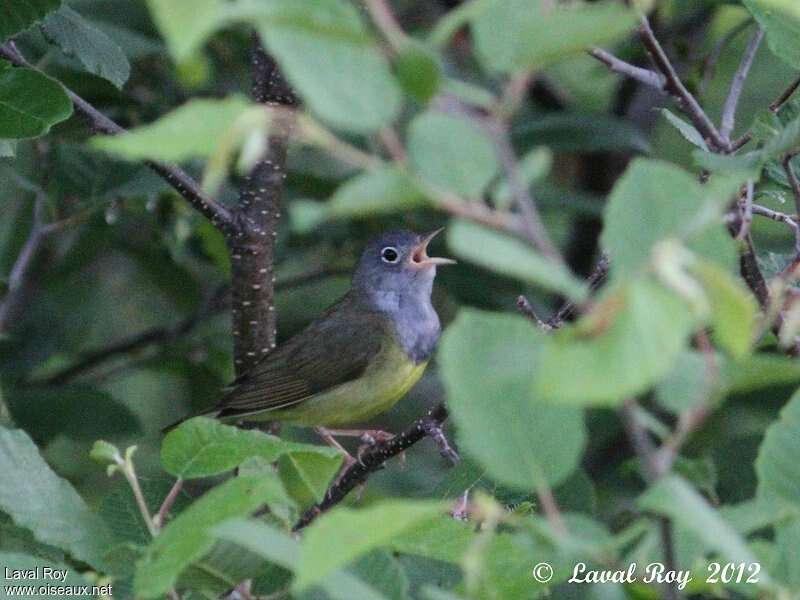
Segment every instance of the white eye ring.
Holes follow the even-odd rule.
[[[391,246],[386,246],[381,251],[381,259],[385,262],[390,264],[394,264],[398,262],[399,258],[399,252],[395,247]]]

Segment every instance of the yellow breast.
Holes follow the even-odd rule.
[[[428,362],[414,363],[396,342],[392,341],[384,346],[360,378],[315,395],[292,408],[269,412],[269,418],[309,426],[338,427],[355,424],[368,420],[388,410],[408,392],[417,382],[424,372]]]

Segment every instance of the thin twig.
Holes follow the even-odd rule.
[[[753,203],[754,185],[752,179],[748,179],[745,185],[744,193],[740,198],[738,203],[739,215],[741,224],[738,232],[735,236],[737,240],[742,240],[749,234],[753,215]]]
[[[447,409],[443,403],[438,405],[428,413],[425,417],[418,419],[409,427],[401,433],[387,441],[374,444],[360,454],[358,460],[345,470],[337,480],[327,491],[323,500],[306,510],[294,527],[295,532],[307,526],[320,514],[337,504],[347,496],[349,492],[364,482],[372,472],[381,469],[387,460],[401,453],[425,437],[432,426],[440,429],[448,415]]]
[[[620,59],[608,52],[600,48],[593,48],[587,52],[595,58],[608,66],[610,70],[616,73],[624,75],[646,85],[664,91],[667,79],[662,75],[652,70],[639,67],[631,64]]]
[[[725,152],[730,151],[730,143],[722,137],[708,116],[693,96],[684,85],[655,35],[646,16],[642,16],[640,31],[642,40],[656,67],[666,79],[664,88],[678,100],[684,111],[701,134],[715,149]]]
[[[732,40],[751,25],[754,21],[752,17],[746,18],[730,30],[717,42],[709,53],[704,62],[703,69],[703,77],[701,82],[699,95],[703,96],[705,91],[710,83],[714,78],[716,74],[716,68],[722,52]]]
[[[787,102],[800,86],[800,76],[790,84],[790,85],[768,108],[773,112],[778,112],[783,105]]]
[[[174,165],[153,161],[144,161],[147,165],[157,173],[197,210],[205,216],[227,236],[235,230],[233,214],[227,207],[207,196],[202,190],[199,184],[180,168]],[[93,130],[111,135],[117,135],[125,131],[122,127],[96,109],[79,95],[64,86],[65,90],[77,111],[86,117],[89,121]],[[15,48],[12,43],[0,45],[0,56],[16,66],[39,71],[36,67],[30,64]]]
[[[552,330],[550,326],[539,318],[529,300],[523,295],[517,297],[517,308],[522,314],[530,319],[537,327],[543,331],[548,332]]]
[[[591,291],[598,289],[605,281],[609,271],[610,261],[608,255],[603,253],[591,273],[587,279],[587,283]],[[566,301],[559,309],[546,323],[547,326],[554,329],[560,328],[564,323],[575,315],[579,308],[573,301]]]
[[[159,530],[164,527],[168,515],[183,486],[183,480],[179,477],[175,482],[162,503],[157,514],[157,520],[156,525]]]
[[[758,49],[764,36],[764,30],[759,27],[751,38],[743,54],[738,68],[733,78],[728,96],[724,105],[719,133],[724,140],[730,144],[730,136],[734,129],[736,112],[743,88]]]
[[[402,46],[406,39],[406,35],[396,18],[391,7],[386,0],[364,0],[367,8],[372,20],[390,44],[393,50],[398,51]]]

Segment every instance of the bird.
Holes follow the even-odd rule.
[[[427,256],[427,246],[442,228],[421,235],[408,230],[388,230],[367,244],[354,270],[350,289],[321,315],[293,337],[279,345],[231,384],[217,404],[192,416],[208,416],[227,422],[254,421],[276,421],[314,428],[326,443],[344,451],[335,436],[357,436],[370,443],[393,437],[382,430],[341,429],[374,418],[393,407],[419,380],[434,352],[441,333],[441,322],[430,300],[437,267],[456,263],[453,259]],[[187,417],[166,429],[170,429],[192,417]]]

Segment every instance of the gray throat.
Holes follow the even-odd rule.
[[[407,355],[417,364],[429,360],[433,353],[441,333],[440,321],[430,300],[430,289],[416,289],[404,291],[376,291],[370,294],[372,303],[376,308],[390,317],[394,325],[398,340]]]

